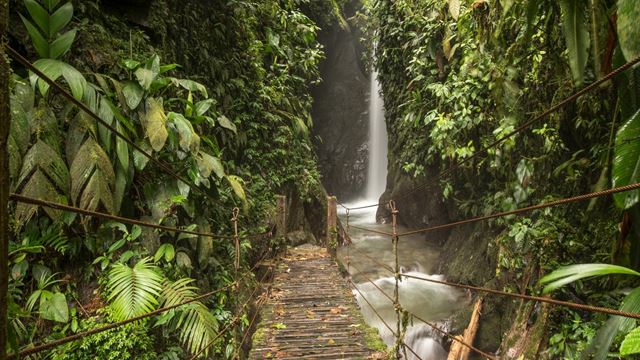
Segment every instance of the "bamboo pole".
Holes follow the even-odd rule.
[[[462,336],[456,336],[456,339],[462,340],[465,344],[473,344],[479,326],[482,304],[482,300],[480,297],[475,303],[472,315],[469,323]],[[468,360],[471,349],[458,341],[454,341],[452,345],[447,360]]]

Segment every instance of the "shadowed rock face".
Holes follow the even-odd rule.
[[[313,89],[314,103],[312,114],[314,121],[313,132],[320,170],[323,178],[323,183],[329,193],[336,195],[343,201],[362,195],[365,187],[368,157],[368,117],[369,75],[363,72],[360,59],[362,55],[358,41],[358,32],[347,32],[337,25],[321,30],[319,40],[325,46],[326,59],[321,65],[322,83]]]

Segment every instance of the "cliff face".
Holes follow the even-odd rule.
[[[342,200],[356,197],[364,190],[366,178],[368,158],[368,115],[369,77],[362,65],[361,60],[363,54],[358,42],[358,33],[356,29],[345,29],[335,24],[322,29],[319,35],[319,41],[324,46],[326,58],[320,65],[322,82],[312,90],[314,101],[312,112],[314,123],[313,131],[318,158],[318,162],[324,185],[329,193],[337,196]],[[350,8],[356,8],[359,1],[352,1]]]

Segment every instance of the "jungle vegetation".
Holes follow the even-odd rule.
[[[390,162],[401,163],[404,171],[418,177],[433,169],[438,172],[474,154],[558,101],[640,55],[639,32],[640,2],[629,0],[492,1],[472,0],[369,0],[363,15],[375,44],[371,51],[383,90],[390,141]],[[529,129],[467,163],[440,182],[440,190],[458,217],[505,211],[553,199],[636,183],[639,175],[640,147],[637,141],[640,118],[640,70],[636,67],[542,120]],[[493,220],[486,230],[493,237],[490,246],[497,255],[495,274],[505,290],[534,293],[543,290],[538,281],[543,274],[544,291],[564,299],[637,311],[640,304],[637,277],[603,276],[609,274],[636,274],[640,263],[640,218],[637,190],[607,199],[537,211],[525,216]],[[550,322],[551,330],[544,334],[542,349],[521,349],[524,358],[570,359],[629,355],[640,352],[635,321],[552,308],[549,314],[539,309],[523,318],[528,324]],[[501,346],[504,353],[515,344],[513,336],[505,335]]]

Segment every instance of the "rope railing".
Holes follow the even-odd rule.
[[[438,174],[437,179],[418,185],[404,193],[394,197],[393,200],[403,199],[423,189],[433,186],[440,180],[451,174],[465,164],[482,155],[488,153],[488,151],[527,129],[534,124],[569,104],[574,102],[580,97],[598,88],[621,73],[631,68],[640,62],[640,57],[638,57],[613,70],[601,78],[553,105],[538,115],[527,121],[510,132],[501,137],[470,156],[460,160]],[[343,208],[353,210],[363,209],[385,205],[382,201],[377,203],[354,207],[348,207],[341,203],[339,203]]]

